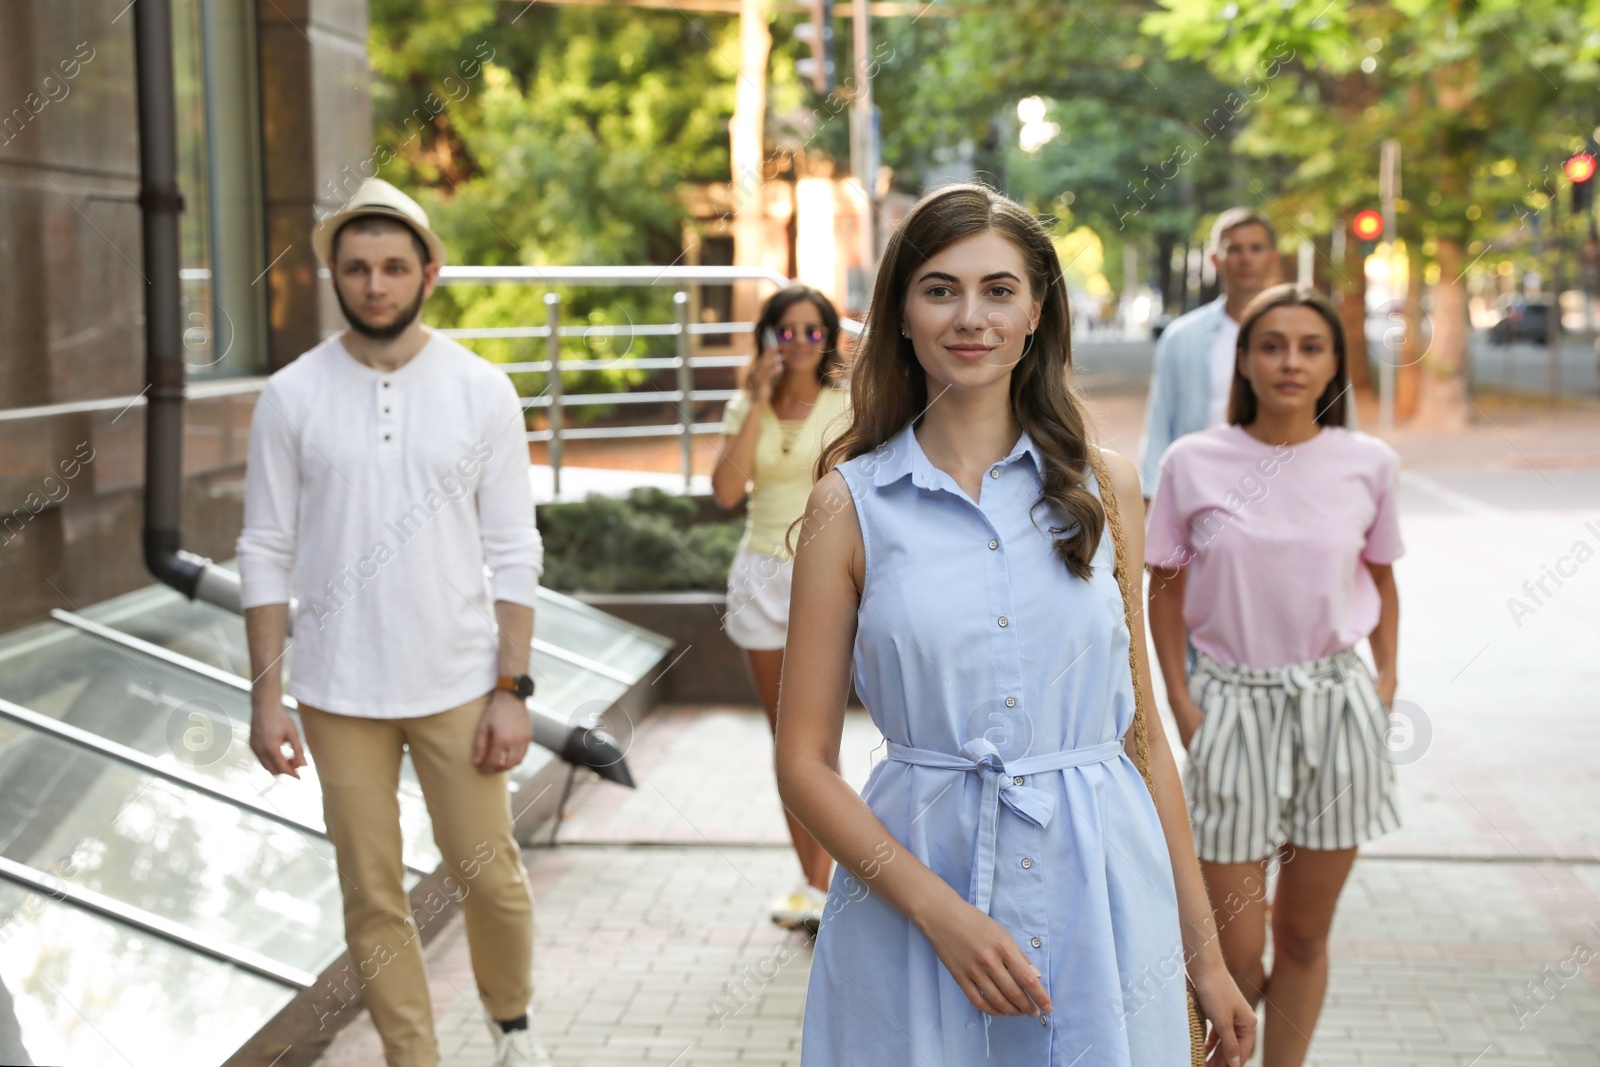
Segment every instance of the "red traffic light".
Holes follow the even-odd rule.
[[[1369,209],[1359,212],[1354,218],[1351,225],[1352,232],[1359,238],[1363,240],[1374,240],[1382,234],[1384,229],[1384,221],[1382,215],[1374,210]]]
[[[1579,152],[1570,157],[1565,163],[1563,168],[1566,175],[1573,183],[1580,183],[1588,181],[1593,177],[1596,171],[1596,161],[1595,157],[1586,152]]]

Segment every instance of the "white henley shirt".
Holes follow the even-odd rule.
[[[329,712],[375,718],[413,717],[448,710],[493,690],[499,666],[493,600],[535,606],[544,553],[534,517],[522,407],[508,376],[461,345],[435,332],[416,356],[392,373],[356,361],[334,335],[270,377],[255,408],[250,434],[243,530],[236,544],[244,608],[298,600],[288,692],[298,700]]]

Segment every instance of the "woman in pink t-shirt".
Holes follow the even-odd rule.
[[[1149,513],[1145,560],[1151,575],[1148,616],[1171,707],[1190,761],[1186,775],[1195,839],[1229,969],[1247,998],[1265,1004],[1264,1067],[1302,1065],[1327,987],[1326,943],[1336,904],[1360,844],[1399,827],[1395,779],[1385,740],[1396,681],[1398,598],[1391,565],[1402,553],[1396,502],[1398,458],[1387,443],[1345,428],[1348,382],[1344,331],[1329,300],[1311,288],[1282,284],[1259,294],[1241,320],[1227,424],[1183,436],[1166,453]],[[1271,975],[1264,968],[1265,931],[1270,916],[1274,949]],[[1377,678],[1353,649],[1365,637],[1369,642]],[[1277,865],[1276,892],[1268,909],[1268,862]],[[1192,672],[1186,660],[1186,633],[1194,651]]]

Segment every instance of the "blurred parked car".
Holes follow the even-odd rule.
[[[1516,299],[1506,303],[1499,320],[1489,329],[1488,336],[1491,343],[1502,346],[1521,341],[1543,344],[1548,344],[1551,316],[1551,306],[1547,303]]]

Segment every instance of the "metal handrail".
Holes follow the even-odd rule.
[[[693,370],[742,366],[749,362],[746,356],[691,356],[690,337],[750,333],[754,323],[690,323],[690,298],[683,286],[759,282],[783,288],[792,280],[768,268],[727,266],[444,266],[438,274],[441,285],[516,284],[546,286],[673,286],[674,322],[620,325],[562,324],[560,293],[553,291],[544,294],[547,323],[540,325],[451,329],[439,332],[460,340],[485,339],[546,340],[546,359],[499,364],[506,374],[539,373],[549,375],[545,394],[523,399],[523,410],[546,410],[549,429],[526,432],[527,441],[548,443],[555,493],[559,496],[564,441],[679,436],[685,491],[692,483],[693,437],[722,433],[720,421],[695,422],[689,406],[696,402],[728,401],[738,390],[694,388]],[[676,389],[627,390],[614,393],[567,395],[561,378],[565,373],[619,369],[676,371]],[[620,337],[674,337],[675,356],[608,359],[563,359],[560,351],[562,338]],[[674,422],[612,427],[566,427],[564,410],[576,407],[672,403],[678,415]],[[841,320],[843,333],[860,337],[864,326],[854,319]]]
[[[601,360],[586,360],[562,359],[561,364],[563,372],[616,369],[620,363],[617,358]],[[690,358],[689,365],[694,368],[743,366],[749,361],[747,356],[695,356]],[[678,357],[656,357],[627,358],[627,369],[669,369],[678,367]],[[495,364],[505,373],[547,373],[552,365],[547,360]],[[460,337],[455,331],[440,330],[448,336]]]
[[[652,335],[658,336],[677,335],[676,323],[650,326],[615,326],[595,324],[586,326],[565,326],[558,328],[561,337],[578,337]],[[509,339],[544,338],[549,336],[549,326],[530,326],[526,327],[490,327],[453,329],[447,332],[452,337]],[[726,323],[691,323],[687,330],[692,335],[732,335],[751,332],[756,324],[749,322]]]
[[[731,284],[742,281],[767,281],[780,288],[792,284],[790,279],[768,268],[728,266],[563,266],[445,266],[440,269],[439,281],[444,284],[492,284],[509,282],[524,284],[610,286],[633,285],[650,286],[696,284]]]

